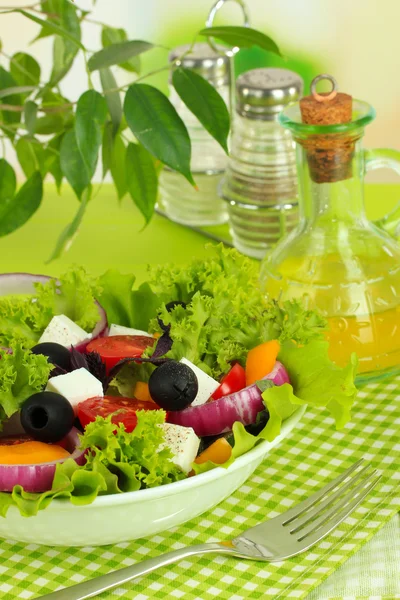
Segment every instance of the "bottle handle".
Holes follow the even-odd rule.
[[[400,151],[389,149],[378,148],[378,149],[369,150],[364,150],[364,156],[365,174],[373,170],[383,168],[390,168],[400,175]],[[382,218],[374,222],[374,224],[383,229],[393,237],[400,237],[400,200],[395,208]]]

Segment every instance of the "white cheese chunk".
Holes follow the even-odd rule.
[[[46,390],[57,393],[65,397],[70,403],[74,409],[75,413],[77,412],[77,404],[91,398],[104,395],[102,383],[87,370],[84,368],[80,368],[69,373],[50,378],[47,384]]]
[[[173,424],[165,423],[160,425],[164,432],[166,442],[166,446],[170,449],[173,455],[172,462],[185,473],[187,473],[191,470],[191,466],[197,455],[200,443],[200,440],[192,428],[185,427]]]
[[[195,399],[191,404],[191,406],[201,405],[207,402],[216,389],[221,385],[215,380],[187,359],[183,357],[180,362],[185,364],[191,368],[194,372],[197,377],[198,381],[198,392]]]
[[[69,348],[70,346],[78,344],[85,340],[89,339],[92,336],[65,315],[58,315],[53,317],[49,324],[46,328],[39,340],[39,343],[48,342],[58,343],[59,344]]]
[[[137,335],[149,337],[153,337],[152,335],[145,331],[127,327],[119,325],[113,324],[111,324],[109,331],[109,336],[124,335]]]

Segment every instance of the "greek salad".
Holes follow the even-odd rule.
[[[0,514],[4,517],[12,504],[26,517],[46,508],[53,498],[66,498],[76,505],[92,503],[98,495],[121,493],[171,483],[219,466],[228,467],[235,459],[264,440],[273,440],[280,432],[281,424],[302,405],[327,408],[339,429],[347,423],[356,393],[354,382],[357,363],[356,357],[343,369],[330,362],[324,320],[314,311],[305,310],[300,302],[267,302],[259,290],[257,264],[222,245],[212,258],[183,266],[171,265],[149,267],[147,282],[135,286],[135,277],[112,270],[94,279],[81,267],[74,268],[58,279],[18,273],[0,275]]]

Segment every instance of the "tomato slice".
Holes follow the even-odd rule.
[[[78,417],[83,427],[94,421],[97,416],[106,417],[114,413],[118,413],[111,417],[111,422],[117,424],[123,423],[127,432],[131,432],[135,429],[137,422],[136,410],[159,410],[159,407],[155,404],[130,398],[108,396],[104,397],[94,397],[86,400],[78,405]]]
[[[216,400],[222,397],[239,391],[246,387],[246,376],[245,369],[237,362],[226,375],[222,379],[219,386],[212,395],[211,399]]]
[[[153,346],[155,342],[154,338],[145,336],[116,335],[118,336],[113,336],[98,338],[87,344],[86,353],[97,352],[106,366],[107,374],[122,358],[132,358],[141,357],[143,353],[149,346]]]

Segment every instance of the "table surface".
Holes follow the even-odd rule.
[[[81,264],[94,274],[98,274],[109,268],[116,268],[124,272],[134,272],[140,281],[145,275],[145,264],[168,263],[186,263],[192,258],[206,257],[212,251],[203,235],[156,215],[148,227],[142,231],[143,220],[131,201],[127,196],[119,206],[113,187],[109,185],[102,186],[95,198],[91,201],[85,220],[77,237],[69,250],[58,260],[45,265],[60,232],[72,218],[78,205],[72,191],[65,185],[60,197],[50,183],[46,188],[42,205],[32,220],[22,228],[9,236],[0,239],[1,270],[5,272],[22,271],[57,275],[73,264]],[[366,207],[369,218],[376,219],[392,209],[400,198],[400,185],[387,184],[383,185],[366,185]],[[343,578],[354,567],[349,560],[349,567],[344,566],[328,582],[335,577]],[[228,234],[228,227],[206,228],[218,234]],[[318,596],[318,590],[314,592],[313,598],[328,598],[329,586],[324,595]]]
[[[193,257],[199,258],[204,257],[211,251],[205,248],[206,239],[201,234],[156,215],[148,227],[142,231],[144,221],[129,197],[125,197],[120,206],[113,187],[109,185],[104,185],[90,203],[81,229],[70,250],[58,260],[49,264],[45,264],[53,249],[59,234],[72,219],[78,207],[78,202],[69,186],[63,186],[61,196],[57,195],[53,185],[46,185],[45,196],[41,206],[30,222],[14,233],[0,239],[1,270],[9,272],[17,271],[38,272],[46,274],[59,274],[72,264],[81,264],[94,274],[98,274],[111,267],[117,268],[123,272],[134,272],[141,276],[146,263],[154,264],[167,262],[186,263]],[[400,185],[388,184],[381,185],[373,184],[366,186],[366,204],[368,216],[372,219],[380,218],[388,211],[392,209],[400,198]],[[227,227],[208,228],[208,231],[227,232]]]

